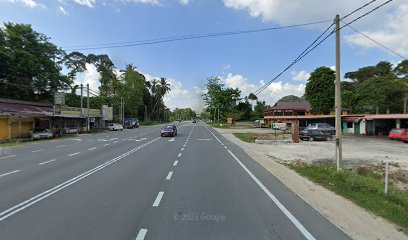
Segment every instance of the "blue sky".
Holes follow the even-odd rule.
[[[143,40],[182,35],[254,29],[334,19],[336,13],[343,15],[368,2],[368,0],[348,0],[338,1],[328,4],[326,0],[301,0],[295,1],[273,0],[91,0],[0,0],[0,21],[32,24],[34,29],[51,37],[51,41],[61,47]],[[138,69],[149,77],[166,77],[170,80],[173,91],[164,99],[170,108],[190,106],[197,110],[203,107],[200,98],[207,77],[215,75],[221,76],[227,86],[239,87],[245,95],[258,89],[263,83],[270,80],[292,61],[317,36],[327,27],[329,22],[313,26],[231,36],[226,36],[123,48],[84,50],[84,53],[107,53],[113,60],[118,69],[123,69],[126,63],[133,63]],[[378,41],[403,54],[408,54],[408,2],[401,0],[397,0],[352,25]],[[313,52],[292,68],[262,93],[260,98],[272,104],[281,97],[288,94],[302,95],[308,74],[317,67],[324,65],[329,67],[334,65],[334,38],[331,37]],[[373,65],[382,60],[396,63],[402,59],[393,55],[346,28],[342,33],[342,74],[367,65]],[[79,77],[78,82],[89,82],[95,89],[98,85],[96,71],[90,65],[88,71]],[[358,14],[351,16],[349,21],[386,0],[379,0]]]

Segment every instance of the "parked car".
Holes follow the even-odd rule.
[[[402,140],[403,135],[407,135],[408,133],[408,129],[404,128],[395,128],[391,130],[388,135],[388,138],[392,140]]]
[[[116,123],[112,123],[108,124],[108,129],[111,131],[123,130],[123,128],[122,124]]]
[[[171,136],[173,137],[177,135],[177,129],[176,125],[168,124],[162,127],[160,131],[161,137],[167,136]]]
[[[195,119],[191,122],[193,123],[196,123],[197,121]]]
[[[408,132],[406,133],[401,136],[401,140],[406,143],[408,143]]]
[[[34,128],[33,130],[29,132],[29,137],[30,135],[31,140],[44,139],[48,139],[53,138],[53,133],[50,129],[44,128]]]
[[[331,126],[330,124],[324,123],[311,123],[313,124],[309,124],[306,129],[309,130],[319,130],[323,131],[328,132],[331,134],[335,134],[335,127]]]
[[[311,129],[307,129],[300,131],[299,135],[301,140],[308,140],[312,141],[317,140],[326,140],[326,141],[333,138],[332,134],[330,132],[321,130]]]

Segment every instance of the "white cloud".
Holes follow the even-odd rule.
[[[179,3],[183,5],[185,5],[189,4],[190,0],[179,0]]]
[[[330,1],[330,3],[326,0],[298,0],[294,1],[284,0],[223,0],[226,7],[236,10],[248,12],[251,17],[260,18],[264,21],[277,23],[283,25],[311,22],[318,20],[332,18],[337,14],[343,16],[360,7],[367,3],[367,0],[352,0]],[[394,1],[384,6],[353,24],[357,28],[362,32],[384,45],[402,54],[408,54],[408,17],[408,5],[407,1]],[[381,47],[357,33],[350,34],[346,27],[343,32],[346,32],[345,39],[349,44],[367,48],[381,48]],[[345,20],[347,22],[355,18],[379,5],[378,1],[361,10]],[[329,23],[320,26],[324,27]]]
[[[384,18],[381,19],[381,23],[380,25],[369,30],[362,30],[360,29],[362,33],[366,35],[380,43],[388,47],[401,54],[408,54],[408,37],[407,39],[408,31],[408,4],[406,3],[398,6],[394,13],[395,14],[390,14]],[[366,48],[380,48],[377,44],[358,33],[354,33],[345,37],[345,38],[348,43]]]
[[[119,0],[122,2],[137,3],[149,4],[154,5],[160,5],[160,0]]]
[[[81,83],[85,85],[89,83],[90,89],[98,91],[99,89],[100,83],[99,81],[100,75],[95,66],[87,63],[86,65],[86,69],[87,69],[84,73],[80,74],[76,82],[74,83],[80,85]]]
[[[300,97],[304,94],[305,88],[305,84],[297,84],[297,85],[281,82],[283,81],[278,81],[271,84],[263,91],[258,95],[258,100],[265,100],[269,104],[274,104],[278,100],[284,96],[289,95],[295,95]],[[223,80],[227,87],[238,88],[242,91],[241,97],[248,96],[251,92],[253,93],[261,87],[265,85],[265,81],[260,79],[259,84],[254,84],[249,82],[247,78],[239,74],[235,75],[231,73]]]
[[[87,6],[91,8],[93,8],[96,1],[97,0],[74,0],[74,2],[79,4],[82,5]]]
[[[28,7],[33,8],[41,7],[45,7],[45,6],[39,3],[35,0],[9,0],[9,2],[16,3],[21,3]]]
[[[302,70],[298,72],[294,71],[291,72],[293,80],[300,81],[307,81],[309,79],[310,75],[311,74],[303,70]]]
[[[59,11],[63,14],[67,16],[70,14],[65,10],[63,6],[60,5],[58,8]]]
[[[168,78],[167,80],[170,85],[171,91],[165,95],[163,99],[166,106],[173,110],[176,108],[186,108],[190,107],[193,110],[197,112],[201,112],[203,108],[205,108],[201,95],[206,92],[206,90],[196,86],[193,87],[193,91],[186,89],[182,82],[176,79]],[[150,74],[142,73],[145,77],[147,81],[151,81],[154,79],[158,79],[158,77],[154,77]]]

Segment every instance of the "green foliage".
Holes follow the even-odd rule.
[[[58,63],[63,57],[64,52],[51,43],[45,35],[37,32],[32,29],[31,25],[23,24],[4,23],[4,27],[0,28],[0,96],[7,98],[13,98],[23,100],[50,101],[55,92],[68,88],[69,82],[68,78],[61,74],[61,67]]]
[[[304,102],[304,100],[300,97],[293,95],[289,95],[285,96],[278,100],[278,102]]]
[[[188,108],[182,109],[176,108],[171,114],[171,119],[174,120],[190,120],[196,118],[197,116],[196,112],[191,109],[192,108]]]
[[[322,114],[327,114],[334,108],[335,86],[334,82],[335,80],[335,72],[329,68],[325,67],[319,67],[312,72],[310,77],[307,83],[305,92],[306,100],[310,103],[312,108],[312,112]]]
[[[264,111],[268,108],[270,108],[270,106],[265,104],[267,103],[264,101],[257,101],[255,107],[254,106],[254,111],[253,115],[255,119],[262,118],[264,117]]]
[[[293,169],[300,174],[315,182],[320,184],[340,195],[349,199],[358,205],[380,216],[408,229],[408,191],[402,191],[392,186],[390,188],[387,196],[384,196],[384,184],[381,178],[372,173],[365,172],[361,175],[354,171],[344,170],[337,171],[332,165],[318,165],[296,164],[289,164],[289,167]]]

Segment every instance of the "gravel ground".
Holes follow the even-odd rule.
[[[334,156],[334,146],[333,142],[311,142],[309,148],[309,142],[304,142],[297,144],[267,145],[243,142],[231,134],[234,132],[243,132],[242,130],[238,131],[226,129],[215,129],[226,138],[239,146],[251,157],[268,171],[282,182],[299,196],[306,202],[352,238],[364,240],[369,239],[381,239],[398,240],[408,239],[408,237],[398,230],[398,227],[379,217],[363,209],[352,202],[299,175],[294,171],[278,163],[267,155],[277,155],[283,157],[291,157],[298,160],[300,155],[306,158],[310,155],[301,152],[310,149],[315,157],[326,158]],[[389,141],[386,139],[371,137],[350,137],[346,136],[344,145],[345,151],[359,151],[359,154],[353,154],[354,158],[370,159],[366,156],[368,156],[374,160],[385,156],[385,154],[396,159],[400,159],[400,163],[407,163],[407,158],[408,144],[403,145],[402,143]],[[244,132],[257,131],[262,131],[265,129],[250,129]],[[289,159],[282,158],[284,161]]]

